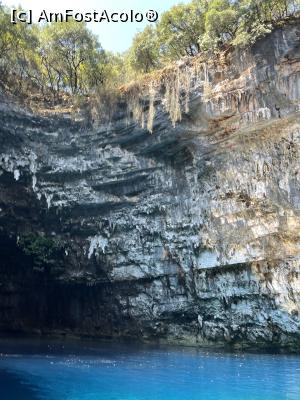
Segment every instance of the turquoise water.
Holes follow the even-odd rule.
[[[65,343],[25,342],[1,341],[0,346],[0,400],[7,400],[171,400],[300,400],[300,356],[232,354],[207,352],[190,349],[143,347],[125,345],[97,344],[90,342]]]

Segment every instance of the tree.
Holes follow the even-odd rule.
[[[158,68],[160,66],[159,55],[159,48],[156,29],[149,25],[141,32],[136,34],[133,40],[132,45],[127,55],[127,57],[130,66],[133,70],[145,73],[147,73],[154,69]]]
[[[86,23],[79,23],[73,20],[66,22],[49,24],[41,26],[21,23],[11,24],[9,10],[0,3],[0,81],[3,86],[21,94],[32,93],[32,88],[38,91],[47,99],[51,93],[56,102],[63,90],[75,96],[96,93],[102,97],[105,90],[114,92],[116,88],[131,79],[135,79],[138,73],[147,73],[162,66],[167,63],[185,56],[193,57],[200,52],[212,52],[232,46],[245,46],[253,43],[287,18],[300,14],[300,0],[193,0],[187,4],[179,4],[163,14],[159,22],[155,25],[148,26],[134,37],[131,48],[123,55],[117,55],[104,52],[98,40],[87,28]]]
[[[110,88],[114,90],[130,80],[137,76],[135,71],[134,75],[130,75],[131,70],[131,66],[129,64],[128,56],[125,54],[106,52],[106,63],[104,64],[104,68],[103,72],[104,76],[104,88]]]
[[[295,16],[299,12],[300,6],[300,0],[239,0],[240,14],[240,18],[239,25],[234,40],[232,41],[233,45],[246,45],[253,44],[260,37],[272,31],[274,25],[288,17]]]
[[[207,9],[208,3],[207,1],[195,0],[188,4],[180,4],[173,7],[162,15],[161,20],[158,22],[157,27],[158,40],[162,57],[166,60],[174,60],[184,56],[194,56],[199,53],[200,50],[199,39],[205,32],[204,16]]]
[[[299,0],[245,0],[240,3],[244,8],[248,9],[248,15],[251,14],[252,18],[262,24],[265,23],[273,23],[278,20],[281,20],[295,13],[297,9],[297,2],[299,4]]]
[[[6,82],[13,79],[14,74],[20,78],[17,80],[20,87],[25,79],[31,78],[30,69],[34,67],[34,62],[36,51],[38,44],[38,39],[36,27],[21,23],[11,24],[10,17],[8,9],[0,4],[0,59],[1,81]],[[14,82],[14,86],[16,86],[16,82]]]
[[[58,84],[62,85],[73,94],[82,93],[95,86],[103,83],[103,73],[101,65],[104,59],[104,52],[96,38],[87,28],[86,24],[73,21],[58,23],[49,25],[44,28],[44,39],[40,51],[42,61],[49,77],[49,82],[53,83],[53,79]]]
[[[209,4],[208,9],[205,15],[205,33],[200,41],[203,49],[206,50],[220,48],[234,39],[236,32],[238,28],[239,20],[239,8],[237,2],[233,2],[229,0],[212,0]]]
[[[45,85],[51,91],[54,101],[58,99],[60,91],[63,85],[63,69],[61,68],[61,64],[52,48],[52,43],[49,39],[48,30],[44,28],[40,34],[40,44],[38,52],[40,63],[40,67],[42,78],[45,83]]]

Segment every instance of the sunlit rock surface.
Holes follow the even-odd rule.
[[[124,337],[194,345],[225,345],[300,349],[300,107],[300,24],[294,21],[260,41],[251,50],[235,52],[225,63],[212,66],[194,82],[190,97],[189,111],[174,128],[158,97],[152,135],[128,118],[125,105],[121,104],[110,124],[88,129],[66,117],[38,117],[2,100],[0,114],[0,331],[74,334],[104,337]],[[43,265],[19,245],[29,232],[37,237],[44,236],[57,246]]]

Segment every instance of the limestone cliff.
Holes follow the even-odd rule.
[[[155,98],[156,113],[152,134],[128,117],[126,104],[119,104],[111,123],[89,129],[65,116],[41,117],[1,101],[0,117],[0,331],[7,331],[75,334],[102,337],[133,337],[138,339],[197,345],[225,345],[300,349],[300,67],[300,24],[296,21],[276,30],[248,50],[235,50],[224,62],[210,63],[192,79],[187,108],[174,128],[159,93]]]

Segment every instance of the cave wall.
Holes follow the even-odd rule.
[[[300,350],[300,277],[299,273],[300,233],[299,153],[300,149],[300,25],[296,20],[261,40],[250,49],[234,51],[223,61],[211,61],[193,78],[188,110],[174,129],[158,93],[152,134],[129,118],[125,105],[121,103],[111,123],[88,128],[68,116],[41,116],[22,109],[3,98],[0,110],[0,331],[85,335],[109,338],[123,337],[193,345],[233,345],[237,347],[273,347]]]

